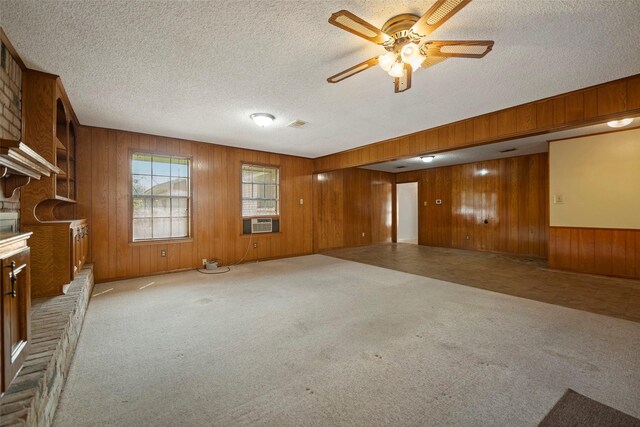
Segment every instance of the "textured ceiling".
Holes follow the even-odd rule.
[[[604,123],[585,127],[522,138],[502,142],[455,150],[437,154],[435,159],[430,163],[423,162],[420,157],[409,158],[370,165],[361,168],[366,169],[395,173],[419,170],[481,161],[547,152],[549,141],[563,139],[612,131],[613,130]],[[640,117],[635,117],[633,123],[623,129],[631,129],[640,127]],[[500,151],[515,149],[516,150],[504,153]]]
[[[640,73],[640,31],[636,30],[640,12],[639,0],[474,0],[432,35],[434,39],[495,39],[494,50],[483,59],[451,59],[414,75],[412,90],[394,95],[392,79],[378,67],[337,84],[328,84],[325,78],[366,59],[384,53],[383,49],[326,23],[331,13],[345,8],[380,27],[391,16],[402,13],[422,14],[434,0],[357,1],[353,0],[169,1],[0,1],[0,24],[29,67],[60,75],[81,123],[263,150],[314,157],[347,149],[568,91]],[[278,118],[271,128],[260,129],[248,119],[252,112],[269,112]],[[285,126],[296,118],[309,124],[296,130]]]

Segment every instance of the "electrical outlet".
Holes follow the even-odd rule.
[[[563,195],[561,194],[555,194],[553,200],[555,205],[556,204],[563,204],[564,202]]]
[[[304,199],[300,198],[299,200],[299,204],[302,205],[304,204]]]
[[[362,232],[362,237],[365,237],[365,232]]]
[[[206,257],[205,259],[204,257],[202,260],[202,265],[205,266],[207,261]]]
[[[470,236],[468,235],[466,235],[466,240],[470,240]]]
[[[165,250],[161,250],[160,253],[161,257],[166,257],[167,255],[167,251]]]
[[[256,249],[257,247],[257,242],[254,242],[253,244],[253,248]]]

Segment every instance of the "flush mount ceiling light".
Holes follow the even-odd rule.
[[[429,156],[424,156],[419,158],[423,161],[423,162],[428,163],[432,162],[435,158],[435,156],[433,155]]]
[[[626,126],[633,122],[633,118],[624,118],[626,119],[610,121],[606,124],[610,127],[614,128],[618,128]]]
[[[267,113],[255,113],[250,115],[250,117],[258,126],[262,127],[266,127],[270,125],[275,119],[276,118],[272,115]]]
[[[472,0],[437,0],[422,17],[409,13],[397,15],[391,18],[379,29],[361,18],[346,10],[339,11],[331,15],[329,23],[386,49],[387,53],[377,56],[347,69],[327,79],[329,83],[336,83],[372,67],[378,65],[394,79],[396,93],[404,92],[411,87],[412,73],[421,68],[428,68],[450,57],[463,58],[482,58],[491,50],[494,42],[490,40],[458,41],[442,41],[428,40],[429,35],[470,2]]]

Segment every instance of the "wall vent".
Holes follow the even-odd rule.
[[[271,218],[252,218],[251,221],[251,233],[271,233],[273,230],[273,224]]]
[[[507,149],[498,151],[501,153],[505,153],[514,151],[518,150],[515,148],[511,148]]]
[[[287,126],[293,128],[299,128],[308,123],[302,120],[296,119],[288,124]]]

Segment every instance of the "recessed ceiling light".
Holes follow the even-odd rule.
[[[276,118],[272,115],[267,113],[255,113],[250,115],[250,117],[258,126],[262,127],[266,127],[270,125],[275,119]]]
[[[428,163],[432,162],[435,158],[435,156],[433,155],[429,156],[424,156],[419,158],[423,161],[423,162]]]
[[[633,118],[626,118],[621,120],[616,120],[607,122],[607,126],[614,128],[618,128],[626,126],[633,122]]]

